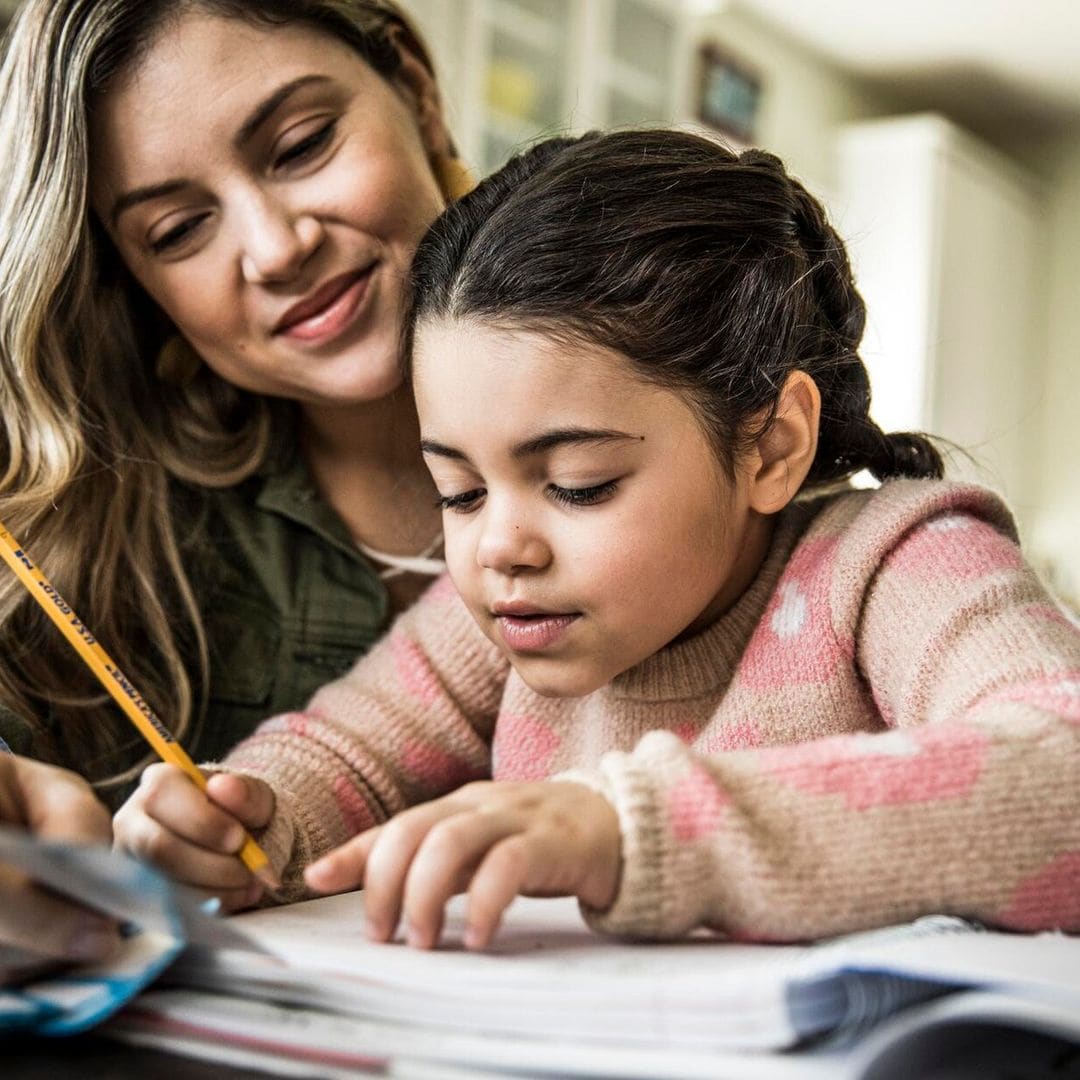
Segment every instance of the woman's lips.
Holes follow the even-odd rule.
[[[294,340],[310,343],[326,342],[336,337],[351,323],[367,293],[372,274],[373,266],[364,270],[335,278],[322,287],[311,297],[288,311],[275,329],[275,333]]]
[[[496,621],[503,641],[510,650],[517,653],[533,653],[542,651],[552,647],[564,637],[570,627],[580,616],[576,614],[554,614],[514,615],[505,613],[496,615]]]

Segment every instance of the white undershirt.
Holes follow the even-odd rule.
[[[371,561],[383,564],[387,568],[379,571],[379,578],[384,581],[407,573],[435,577],[445,572],[446,565],[443,559],[433,557],[435,552],[440,548],[443,542],[443,537],[441,531],[427,547],[417,555],[410,556],[385,553],[369,547],[357,541],[357,548]]]

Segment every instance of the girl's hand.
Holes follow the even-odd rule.
[[[380,827],[366,831],[307,868],[305,881],[318,892],[343,891],[364,884],[367,927],[370,937],[384,942],[392,936],[403,911],[409,945],[432,948],[440,938],[446,901],[457,892],[468,891],[468,918],[465,945],[480,950],[490,942],[504,912],[516,895],[545,896],[574,895],[589,905],[603,910],[615,900],[621,868],[621,837],[617,815],[608,800],[583,784],[559,781],[532,782],[481,782],[468,784],[449,796],[407,810]]]
[[[273,791],[266,783],[255,778],[221,773],[208,778],[207,792],[203,793],[180,768],[164,763],[149,766],[142,775],[139,788],[117,812],[113,824],[116,845],[160,867],[173,879],[200,888],[219,898],[225,911],[233,911],[255,904],[264,888],[237,856],[245,840],[245,829],[260,829],[269,823],[274,807]]]
[[[119,945],[119,936],[113,920],[41,891],[19,873],[0,864],[0,955],[5,953],[5,946],[14,948],[0,957],[0,983],[4,982],[6,961],[15,969],[28,960],[20,951],[34,957],[88,961],[105,959]],[[45,839],[107,844],[111,833],[108,813],[85,781],[72,772],[0,752],[0,823],[20,826]]]

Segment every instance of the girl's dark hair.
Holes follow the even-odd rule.
[[[417,322],[434,318],[473,318],[510,329],[525,329],[570,342],[589,342],[629,356],[644,377],[687,394],[699,409],[720,459],[727,467],[772,424],[785,378],[796,369],[808,373],[820,389],[822,406],[818,446],[807,484],[837,482],[866,467],[876,477],[941,477],[942,456],[924,434],[883,432],[869,417],[869,377],[857,350],[864,328],[865,306],[855,287],[844,244],[828,222],[822,205],[770,154],[753,149],[737,155],[710,140],[678,131],[648,130],[552,139],[515,158],[444,213],[423,239],[413,265],[413,294],[404,337],[407,357]]]

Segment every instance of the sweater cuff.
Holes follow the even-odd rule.
[[[562,773],[558,778],[583,783],[607,797],[616,810],[622,835],[622,874],[615,902],[603,912],[581,904],[582,915],[590,927],[603,933],[625,937],[663,940],[681,937],[702,923],[711,889],[711,863],[697,844],[680,840],[672,829],[670,792],[688,770],[687,751],[682,741],[667,732],[656,731],[646,735],[631,754],[615,751],[604,756],[595,771]]]
[[[607,798],[615,809],[619,821],[622,840],[620,882],[614,903],[604,911],[583,903],[579,904],[582,916],[591,929],[608,935],[648,939],[669,937],[665,907],[663,839],[659,828],[655,794],[647,776],[628,754],[614,752],[604,756],[595,772],[571,771],[560,774],[552,779],[581,783]]]

